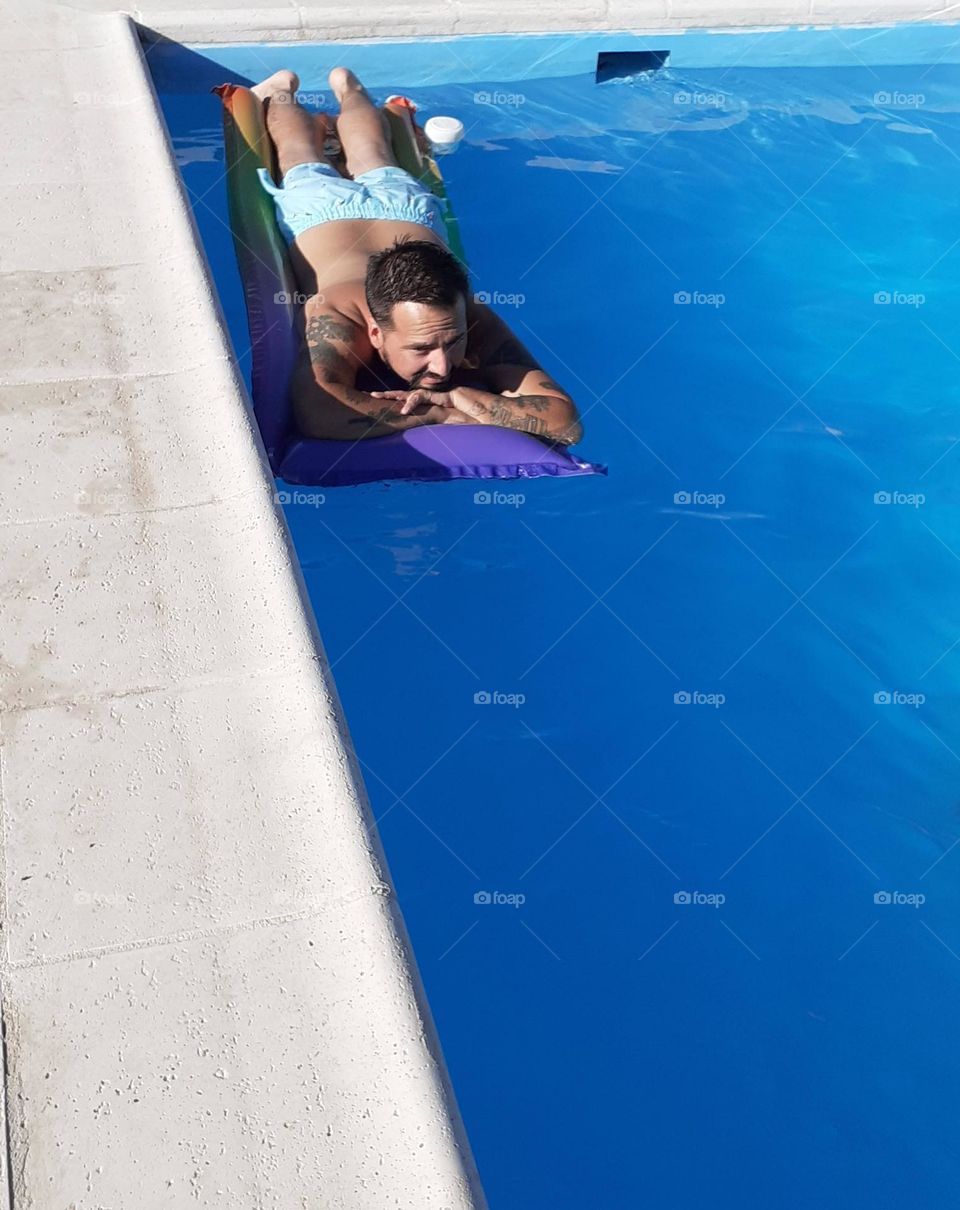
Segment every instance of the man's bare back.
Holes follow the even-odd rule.
[[[306,296],[318,294],[331,296],[338,286],[349,285],[361,292],[370,255],[393,244],[399,238],[431,240],[442,246],[442,241],[426,226],[414,223],[371,220],[341,220],[313,227],[299,236],[290,250],[300,288]]]

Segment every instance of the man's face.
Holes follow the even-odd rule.
[[[467,344],[466,305],[461,296],[453,308],[411,302],[395,303],[391,314],[392,328],[382,328],[372,323],[369,333],[371,341],[383,361],[411,386],[440,390],[448,389],[453,371],[464,361]]]

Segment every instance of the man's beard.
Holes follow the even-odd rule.
[[[445,391],[450,381],[450,376],[438,382],[426,382],[422,381],[427,370],[421,370],[419,374],[414,374],[413,378],[409,378],[394,367],[386,353],[385,348],[380,348],[379,353],[380,361],[400,379],[413,391],[418,387],[422,385],[425,391]]]
[[[439,381],[424,384],[422,380],[426,371],[422,371],[411,378],[407,378],[396,370],[390,361],[384,348],[377,351],[381,360],[398,378],[407,383],[408,389],[415,389],[422,386],[427,390],[446,390],[451,385],[453,378],[452,374]]]

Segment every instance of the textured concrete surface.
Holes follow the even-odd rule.
[[[129,19],[53,5],[0,4],[0,66],[7,86],[0,100],[10,144],[0,174],[0,803],[2,807],[3,943],[0,949],[10,1190],[16,1207],[442,1207],[483,1204],[329,676],[255,435]]]
[[[0,0],[0,109],[10,145],[0,170],[0,865],[3,887],[0,959],[5,1063],[5,1179],[16,1207],[321,1206],[328,1210],[481,1206],[483,1201],[382,859],[340,710],[278,512],[134,35],[116,0]],[[160,0],[126,10],[153,32],[190,41],[288,40],[508,31],[647,29],[951,19],[955,6],[839,0],[599,0],[548,9],[530,0],[502,7],[486,0],[297,5],[286,0]]]
[[[460,35],[469,33],[627,30],[666,30],[830,24],[853,25],[955,19],[959,6],[919,0],[583,0],[579,3],[545,5],[538,0],[427,0],[367,0],[347,6],[331,2],[300,5],[293,0],[261,0],[248,6],[241,0],[214,0],[209,5],[190,0],[158,0],[128,9],[146,27],[180,40],[201,42],[321,40],[331,38],[403,37],[418,35]],[[107,0],[76,0],[103,8]]]

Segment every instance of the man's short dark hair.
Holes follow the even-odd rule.
[[[434,242],[401,237],[390,246],[369,257],[365,280],[365,296],[371,315],[380,327],[392,328],[391,315],[394,305],[401,302],[414,302],[437,306],[455,306],[458,296],[468,297],[469,285],[467,275],[459,261],[448,250]]]

